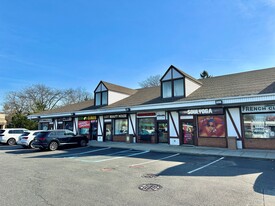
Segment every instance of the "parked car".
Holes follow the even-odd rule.
[[[35,148],[32,145],[34,138],[39,132],[44,131],[42,130],[29,130],[31,131],[26,131],[21,135],[19,136],[19,140],[17,142],[18,145],[22,145],[23,148]]]
[[[66,130],[54,130],[42,131],[36,135],[32,144],[34,148],[39,148],[40,150],[44,150],[49,149],[47,150],[53,151],[59,148],[59,146],[71,144],[77,144],[82,147],[86,146],[89,140],[87,136],[83,135],[75,135],[72,131],[68,130],[64,129]]]
[[[1,129],[0,132],[0,143],[2,143],[10,145],[15,145],[18,140],[20,135],[22,135],[25,131],[29,131],[27,129],[23,128],[8,128],[4,129]]]

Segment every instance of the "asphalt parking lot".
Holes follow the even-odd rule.
[[[0,175],[1,186],[0,184],[1,205],[6,206],[13,205],[53,205],[57,206],[64,205],[190,205],[194,206],[211,205],[261,206],[275,206],[275,161],[254,159],[210,156],[201,156],[185,155],[177,153],[159,153],[155,152],[125,149],[90,147],[81,148],[73,147],[67,147],[53,152],[28,149],[23,149],[19,146],[12,146],[0,145],[0,162],[1,166]]]

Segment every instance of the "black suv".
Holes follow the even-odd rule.
[[[59,146],[71,144],[77,144],[82,147],[86,146],[88,142],[89,141],[87,136],[81,135],[75,135],[72,131],[68,130],[48,130],[46,131],[41,131],[34,139],[33,144],[34,148],[39,148],[40,150],[44,150],[48,149],[51,151],[57,150]]]

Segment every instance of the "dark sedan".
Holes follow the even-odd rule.
[[[43,131],[38,134],[35,138],[33,144],[32,144],[34,148],[38,148],[42,150],[46,150],[47,149],[51,151],[53,151],[59,148],[59,146],[71,144],[77,144],[82,147],[87,146],[88,141],[89,141],[87,136],[81,135],[75,135],[72,131],[68,130],[50,130],[46,131]]]

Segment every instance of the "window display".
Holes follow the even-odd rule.
[[[127,134],[128,123],[127,119],[116,119],[115,122],[115,135]]]
[[[143,119],[139,119],[138,122],[138,134],[141,135],[154,135],[155,133],[155,119],[153,118],[145,118]]]
[[[199,137],[225,137],[225,120],[224,115],[217,115],[215,116],[198,116],[199,135]]]
[[[245,114],[243,115],[244,125],[245,137],[248,138],[275,138],[275,113],[268,113],[264,114]]]

